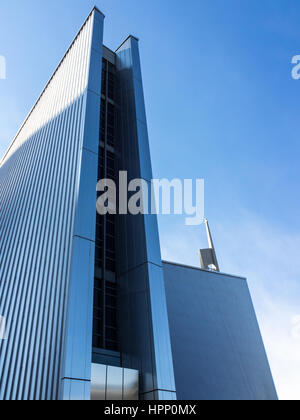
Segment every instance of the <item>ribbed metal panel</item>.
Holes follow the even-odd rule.
[[[93,10],[34,107],[18,133],[0,165],[0,314],[7,319],[7,340],[0,342],[0,399],[58,399],[63,349],[66,333],[65,328],[68,309],[69,285],[74,239],[75,220],[78,204],[81,164],[85,131],[91,56],[95,33],[96,10]]]

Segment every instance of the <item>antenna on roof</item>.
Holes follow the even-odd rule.
[[[215,250],[209,225],[208,221],[209,220],[205,219],[206,228],[209,246],[209,248],[207,249],[200,249],[199,252],[200,261],[201,267],[202,269],[220,272]]]

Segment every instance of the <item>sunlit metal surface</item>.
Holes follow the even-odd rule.
[[[91,400],[138,400],[139,396],[139,371],[127,369],[116,367],[108,366],[96,364],[92,364]]]
[[[123,372],[124,376],[123,381],[123,400],[138,400],[139,396],[139,372],[135,370],[129,369],[124,369]]]
[[[0,243],[1,255],[0,278],[0,314],[7,320],[7,341],[0,340],[0,399],[56,399],[60,397],[59,387],[62,381],[61,395],[68,399],[82,399],[90,397],[90,368],[92,321],[93,249],[95,222],[93,218],[95,206],[95,186],[97,174],[97,163],[100,101],[103,17],[97,10],[93,10],[21,128],[0,164],[0,204],[1,208]],[[79,257],[83,259],[82,266],[78,266]],[[92,218],[87,218],[92,205]],[[85,177],[80,176],[85,171]]]
[[[91,400],[105,400],[106,398],[107,376],[107,366],[98,364],[92,364],[91,388]]]

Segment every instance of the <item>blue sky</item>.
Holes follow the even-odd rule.
[[[49,2],[38,0],[3,0],[0,5],[0,55],[5,56],[7,64],[7,81],[0,80],[0,156],[4,152],[94,3],[106,14],[104,41],[108,47],[115,49],[128,34],[139,36],[154,176],[158,178],[204,178],[206,183],[206,214],[210,221],[222,271],[247,276],[280,398],[300,399],[300,337],[296,332],[299,319],[300,275],[299,251],[300,245],[299,195],[300,157],[299,127],[300,81],[291,79],[292,57],[300,54],[300,0],[190,0],[185,2],[177,0],[128,1],[114,0],[53,0]],[[198,266],[197,249],[206,243],[203,228],[185,227],[183,217],[161,216],[159,220],[162,250],[164,258]]]

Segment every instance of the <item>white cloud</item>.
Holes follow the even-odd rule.
[[[271,367],[279,396],[281,400],[300,400],[300,339],[294,332],[295,325],[293,321],[297,315],[296,308],[292,305],[290,305],[280,299],[273,298],[268,300],[265,295],[265,308],[264,312],[260,312],[260,324]]]
[[[300,232],[291,233],[284,231],[277,226],[272,226],[260,217],[244,212],[238,221],[211,225],[220,265],[222,271],[247,277],[265,344],[272,371],[280,399],[300,400],[300,329],[298,321],[300,314],[299,300],[300,296],[300,260],[299,256],[300,242]],[[202,236],[199,229],[191,231],[184,227],[176,226],[172,234],[163,229],[161,236],[163,259],[198,266],[197,250],[205,245],[205,232],[202,226]]]

